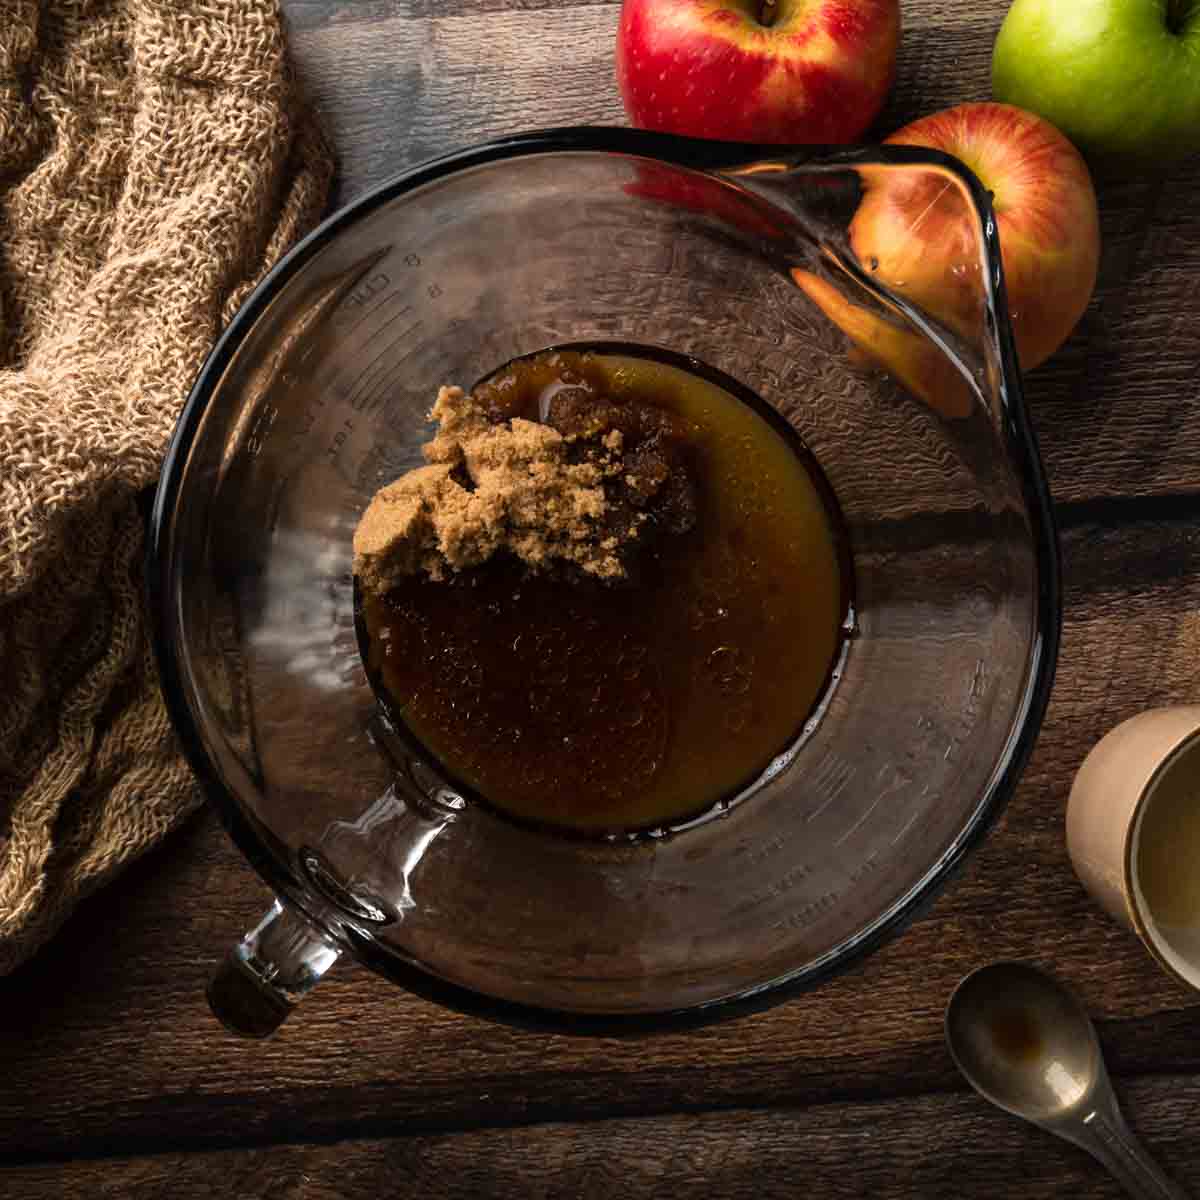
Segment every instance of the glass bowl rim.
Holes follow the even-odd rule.
[[[418,996],[451,1009],[527,1029],[605,1036],[687,1028],[771,1007],[859,963],[924,913],[988,832],[1013,793],[1040,729],[1053,685],[1061,628],[1061,564],[1056,523],[1036,439],[1026,408],[1006,298],[998,233],[989,194],[972,172],[956,158],[941,151],[900,145],[796,146],[718,142],[621,127],[573,126],[518,133],[441,155],[392,176],[333,212],[274,264],[235,313],[203,363],[182,408],[167,448],[149,519],[144,583],[151,637],[166,708],[188,762],[234,844],[273,891],[335,937],[361,963]],[[821,957],[781,977],[696,1006],[641,1013],[566,1011],[498,998],[443,979],[385,949],[350,926],[333,932],[305,891],[222,782],[184,695],[182,663],[169,635],[170,568],[173,545],[173,521],[187,460],[209,403],[224,372],[264,311],[303,267],[339,233],[379,207],[425,185],[467,169],[520,156],[583,152],[652,159],[686,169],[715,172],[769,160],[800,169],[836,171],[869,166],[935,166],[958,178],[975,205],[988,272],[986,317],[997,342],[1003,437],[1020,482],[1031,526],[1037,573],[1036,626],[1018,721],[993,773],[991,785],[952,843],[912,889],[866,928]]]

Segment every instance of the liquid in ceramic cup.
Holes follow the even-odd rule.
[[[1200,990],[1200,705],[1151,710],[1126,721],[1106,735],[1088,755],[1073,784],[1067,811],[1067,846],[1077,874],[1093,897],[1118,921],[1135,932],[1159,962],[1180,981]]]

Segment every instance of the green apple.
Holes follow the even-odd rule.
[[[1086,154],[1101,165],[1134,167],[1166,164],[1200,149],[1200,0],[1015,0],[1002,26],[994,50],[992,73],[994,98],[1033,111],[1059,128]]]

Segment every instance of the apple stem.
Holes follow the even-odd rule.
[[[1168,30],[1174,35],[1182,32],[1187,16],[1192,4],[1192,0],[1167,0],[1166,11],[1166,22]]]
[[[759,24],[768,28],[772,26],[777,16],[777,0],[764,0],[759,16]]]

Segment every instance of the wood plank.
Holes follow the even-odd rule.
[[[619,4],[584,0],[462,0],[450,7],[419,0],[285,0],[299,69],[335,139],[341,159],[340,199],[345,200],[406,167],[445,151],[523,129],[575,123],[625,123],[611,66]],[[1027,381],[1055,498],[1064,501],[1106,496],[1194,493],[1200,485],[1200,408],[1189,412],[1181,402],[1193,392],[1200,359],[1200,322],[1194,318],[1200,291],[1200,213],[1192,201],[1200,182],[1200,159],[1192,159],[1162,181],[1101,182],[1103,250],[1100,287],[1072,342]],[[874,133],[879,137],[924,113],[961,101],[989,99],[990,50],[1009,1],[908,0],[895,89]]]
[[[970,1197],[974,1200],[1049,1199],[1068,1196],[1098,1200],[1124,1194],[1083,1152],[989,1107],[973,1095],[939,1095],[879,1103],[852,1103],[768,1111],[747,1109],[571,1124],[563,1123],[310,1145],[295,1145],[32,1165],[0,1171],[0,1186],[8,1200],[192,1197],[219,1193],[243,1200],[374,1200],[379,1196],[458,1198],[660,1196],[757,1200],[812,1195],[828,1200]],[[1191,1128],[1200,1096],[1200,1083],[1190,1078],[1160,1075],[1121,1088],[1126,1114],[1166,1170],[1182,1183],[1200,1184],[1200,1145]]]
[[[856,970],[768,1012],[711,1027],[626,1040],[537,1035],[440,1010],[361,970],[340,966],[272,1040],[251,1046],[226,1035],[207,1013],[202,988],[219,955],[259,916],[267,894],[206,815],[108,891],[91,899],[57,939],[27,967],[0,983],[0,1155],[111,1153],[166,1137],[193,1147],[249,1139],[334,1138],[417,1129],[895,1096],[961,1087],[941,1045],[941,1014],[949,992],[964,972],[995,957],[1029,958],[1055,967],[1101,1019],[1112,1065],[1120,1074],[1200,1070],[1196,998],[1163,977],[1137,943],[1094,910],[1070,870],[1062,840],[1063,806],[1073,772],[1092,743],[1112,724],[1144,707],[1194,699],[1194,664],[1200,642],[1200,524],[1199,520],[1071,529],[1065,534],[1068,610],[1062,665],[1048,722],[1022,786],[992,835],[924,918]]]

